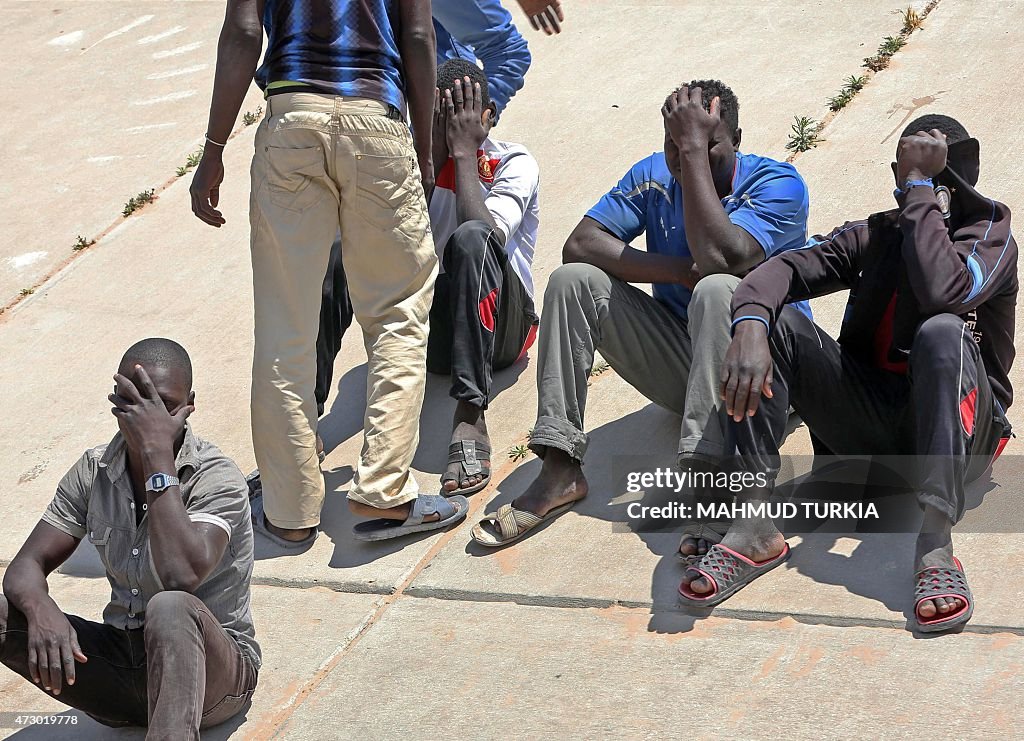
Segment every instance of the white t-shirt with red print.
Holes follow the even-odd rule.
[[[530,297],[534,296],[532,266],[539,223],[539,167],[532,155],[522,145],[486,138],[478,152],[478,165],[479,179],[486,205],[498,228],[505,234],[505,249],[513,269],[522,282]],[[429,211],[435,244],[439,255],[459,225],[456,206],[454,161],[449,159],[436,179],[435,188],[429,206]]]

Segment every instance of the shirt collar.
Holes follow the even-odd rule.
[[[100,459],[99,465],[107,470],[108,477],[112,482],[117,480],[124,474],[127,463],[127,454],[126,442],[119,430],[108,444],[104,453]],[[199,467],[198,444],[190,425],[186,422],[184,440],[175,458],[176,473],[180,479],[185,468],[195,471]]]

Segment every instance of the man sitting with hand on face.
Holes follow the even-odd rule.
[[[87,451],[62,479],[53,500],[6,571],[0,601],[0,662],[107,726],[148,726],[148,739],[199,739],[199,729],[222,723],[242,711],[255,689],[261,659],[250,612],[250,579],[253,566],[253,538],[246,482],[235,464],[211,444],[195,437],[186,420],[195,408],[190,358],[181,346],[167,339],[146,339],[132,346],[121,360],[110,399],[120,432],[109,443]],[[85,536],[96,547],[113,591],[100,624],[63,613],[48,593],[47,576],[68,559]]]
[[[637,163],[585,216],[564,245],[562,266],[552,274],[546,290],[539,343],[538,414],[529,446],[544,459],[540,475],[518,498],[475,526],[472,537],[485,546],[500,546],[517,540],[542,522],[568,509],[588,492],[582,464],[588,441],[583,427],[588,380],[597,350],[621,377],[654,402],[683,416],[679,451],[681,461],[720,459],[734,450],[718,391],[720,366],[729,342],[729,302],[741,275],[773,253],[804,245],[808,202],[807,188],[792,165],[737,151],[741,140],[736,95],[719,80],[693,81],[670,94],[662,109],[665,149]],[[653,297],[630,283],[653,283]],[[630,246],[646,233],[646,252]],[[694,537],[686,544],[693,550],[699,545]]]
[[[972,616],[973,600],[962,565],[953,555],[951,529],[965,512],[964,485],[984,474],[1011,434],[1005,414],[1013,398],[1008,374],[1014,358],[1015,308],[1018,290],[1017,246],[1010,232],[1010,209],[975,191],[980,169],[979,145],[958,122],[947,116],[929,115],[912,122],[902,134],[894,166],[896,208],[843,226],[797,250],[770,259],[743,280],[732,299],[734,335],[722,370],[722,391],[745,466],[773,481],[780,468],[779,449],[791,404],[820,445],[834,455],[915,455],[914,486],[924,517],[916,548],[915,624],[920,632],[943,632],[964,625]],[[679,589],[688,603],[705,607],[718,604],[757,577],[786,560],[790,549],[770,519],[738,519],[723,539],[687,572]],[[850,296],[838,342],[785,303],[848,289]],[[771,490],[750,492],[750,497],[766,498]]]
[[[451,376],[451,396],[456,402],[447,468],[441,480],[444,495],[475,493],[486,486],[490,478],[490,448],[484,414],[490,399],[492,372],[512,365],[526,353],[536,338],[538,319],[534,310],[532,264],[539,223],[539,169],[536,161],[523,146],[490,138],[494,109],[484,72],[472,63],[455,58],[438,68],[433,145],[436,184],[429,203],[431,227],[441,258],[441,272],[435,284],[427,352],[427,371]],[[317,400],[322,406],[330,389],[334,360],[340,348],[342,334],[351,321],[343,265],[332,256],[332,269],[325,280],[317,354]]]

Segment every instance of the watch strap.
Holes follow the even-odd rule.
[[[162,473],[155,473],[147,479],[145,486],[146,491],[161,492],[173,486],[177,486],[181,483],[178,477]]]

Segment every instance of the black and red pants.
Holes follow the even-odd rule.
[[[883,370],[846,353],[839,344],[800,312],[788,307],[783,310],[769,341],[775,365],[772,399],[762,398],[758,413],[734,424],[738,453],[745,468],[777,475],[780,466],[779,445],[783,438],[790,405],[806,423],[815,442],[815,450],[839,456],[913,456],[912,483],[919,502],[944,512],[955,524],[965,511],[964,486],[984,474],[1009,437],[1009,424],[993,394],[976,341],[960,316],[939,314],[922,321],[915,334],[906,375]]]
[[[491,227],[480,221],[470,221],[461,225],[448,240],[442,254],[443,273],[438,276],[430,316],[430,327],[426,364],[429,372],[452,376],[451,397],[485,409],[488,405],[493,371],[509,367],[526,354],[535,339],[539,322],[533,302],[521,280],[512,268],[500,239]],[[340,349],[342,336],[353,320],[346,279],[342,263],[340,243],[335,242],[323,286],[320,327],[317,343],[316,399],[321,416],[332,385],[334,361]]]

